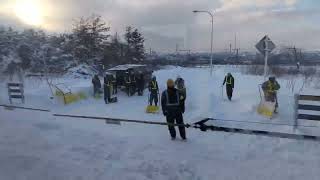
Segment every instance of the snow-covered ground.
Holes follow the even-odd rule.
[[[211,132],[202,132],[193,129],[187,130],[188,142],[171,141],[166,127],[159,126],[124,123],[120,126],[114,125],[107,125],[102,121],[52,117],[52,113],[121,118],[152,121],[164,121],[162,114],[153,115],[144,113],[147,102],[147,92],[144,97],[127,97],[122,91],[118,96],[119,102],[115,104],[105,105],[102,99],[89,98],[80,102],[65,106],[59,101],[50,99],[50,92],[46,82],[34,79],[25,79],[26,102],[24,106],[36,108],[50,109],[51,113],[22,110],[8,111],[0,108],[0,179],[13,180],[25,179],[29,180],[57,179],[61,180],[114,179],[118,180],[133,179],[141,180],[154,179],[158,180],[171,179],[191,180],[196,179],[244,179],[248,180],[265,179],[315,179],[319,179],[320,157],[319,142],[291,140],[256,136]],[[207,68],[181,68],[171,67],[155,72],[161,90],[165,90],[166,80],[180,75],[185,79],[187,88],[187,100],[185,118],[185,122],[193,123],[207,117],[230,120],[290,124],[294,123],[294,95],[302,84],[302,80],[297,77],[295,93],[291,91],[287,85],[290,78],[278,79],[282,87],[279,93],[279,100],[280,104],[279,115],[272,120],[259,116],[256,112],[256,108],[259,102],[258,84],[264,82],[262,77],[241,74],[234,68],[220,67],[216,69],[211,79]],[[284,132],[320,135],[320,128],[314,128],[300,127],[295,130],[290,126],[277,126],[218,121],[217,125]],[[91,79],[74,78],[68,77],[55,79],[54,82],[67,84],[74,92],[81,91],[91,95]],[[234,99],[231,103],[223,97],[221,86],[224,75],[229,71],[233,73],[236,80]],[[8,104],[7,92],[5,83],[0,83],[0,104]],[[307,94],[315,94],[320,92],[311,85],[304,90]],[[307,122],[299,121],[300,125],[320,125],[316,122]]]

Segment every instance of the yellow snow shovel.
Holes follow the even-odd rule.
[[[151,105],[147,106],[146,111],[148,113],[158,113],[160,109],[159,106],[153,106],[155,105],[149,106]]]
[[[159,113],[160,108],[159,107],[159,106],[152,105],[148,105],[146,109],[146,113],[149,113],[154,114]],[[148,97],[148,104],[150,101],[150,94]],[[159,96],[158,100],[160,103],[160,94],[158,94]]]
[[[58,84],[54,86],[56,88],[56,92],[55,95],[64,102],[65,105],[73,103],[87,98],[86,94],[84,92],[72,93],[70,89],[63,84]]]
[[[259,105],[258,108],[258,113],[269,118],[272,118],[274,114],[275,110],[276,103],[274,102],[269,102],[262,100]]]
[[[275,111],[276,103],[277,102],[272,102],[266,101],[263,97],[261,93],[260,86],[262,85],[259,85],[260,101],[260,103],[258,107],[257,112],[261,115],[265,116],[271,119],[273,116]]]

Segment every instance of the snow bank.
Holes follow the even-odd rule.
[[[73,78],[86,78],[84,79],[91,78],[96,74],[97,74],[97,71],[91,67],[87,65],[80,65],[69,69],[66,75],[66,77]]]
[[[107,125],[103,122],[94,120],[83,120],[68,118],[56,118],[47,113],[30,112],[25,110],[7,111],[0,108],[0,179],[31,179],[35,180],[50,179],[68,180],[79,179],[108,179],[125,180],[129,179],[150,180],[157,180],[170,179],[179,180],[244,179],[249,180],[264,179],[317,180],[319,176],[320,160],[319,152],[320,144],[316,142],[281,139],[255,136],[209,132],[205,133],[195,130],[188,130],[187,135],[189,139],[187,142],[171,141],[166,127],[143,125],[138,125],[126,123],[121,126]],[[175,78],[179,75],[184,78],[187,88],[187,99],[185,121],[189,123],[195,122],[205,117],[260,122],[270,122],[270,120],[260,116],[256,112],[256,107],[259,102],[258,84],[263,83],[263,78],[256,76],[244,75],[234,69],[219,67],[215,68],[214,75],[210,77],[208,68],[171,68],[166,69],[155,72],[161,91],[165,89],[167,78]],[[123,92],[119,93],[119,102],[115,104],[105,105],[102,99],[91,98],[77,103],[64,106],[50,99],[50,90],[44,81],[26,79],[26,106],[50,109],[54,113],[136,119],[152,121],[165,121],[162,114],[153,115],[144,113],[147,102],[147,91],[143,97],[136,96],[128,97]],[[282,87],[279,93],[280,113],[271,123],[293,124],[293,93],[290,88],[286,87],[287,79],[278,79]],[[320,135],[320,130],[316,128],[306,128],[300,127],[294,130],[289,126],[270,126],[232,122],[215,121],[216,125],[254,129],[265,129],[282,132],[309,133]],[[67,77],[60,79],[54,79],[55,83],[65,83],[74,90],[84,90],[91,91],[91,79]],[[232,102],[227,101],[221,87],[224,75],[230,71],[236,79],[234,99]],[[0,83],[0,104],[8,103],[5,86]],[[309,92],[319,92],[311,85],[306,87]],[[302,125],[309,122],[298,122]],[[313,125],[320,126],[316,121]],[[301,83],[299,78],[296,83]]]

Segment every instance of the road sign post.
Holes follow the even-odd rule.
[[[268,59],[269,53],[273,51],[276,47],[274,43],[273,43],[270,39],[267,35],[263,37],[256,46],[257,50],[262,54],[264,55],[264,59],[265,63],[264,64],[264,77],[266,80],[268,73]]]
[[[264,42],[265,44],[265,57],[264,62],[265,60],[264,69],[264,76],[265,80],[266,80],[268,72],[268,54],[269,56],[268,47],[268,42],[267,37]]]

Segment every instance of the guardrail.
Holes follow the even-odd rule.
[[[320,121],[320,96],[308,95],[297,95],[299,94],[295,95],[295,123],[296,127],[298,124],[298,120],[316,121]]]
[[[21,99],[22,103],[26,102],[25,101],[24,91],[24,87],[22,83],[7,83],[8,93],[10,104],[14,103],[11,101],[14,99]]]

